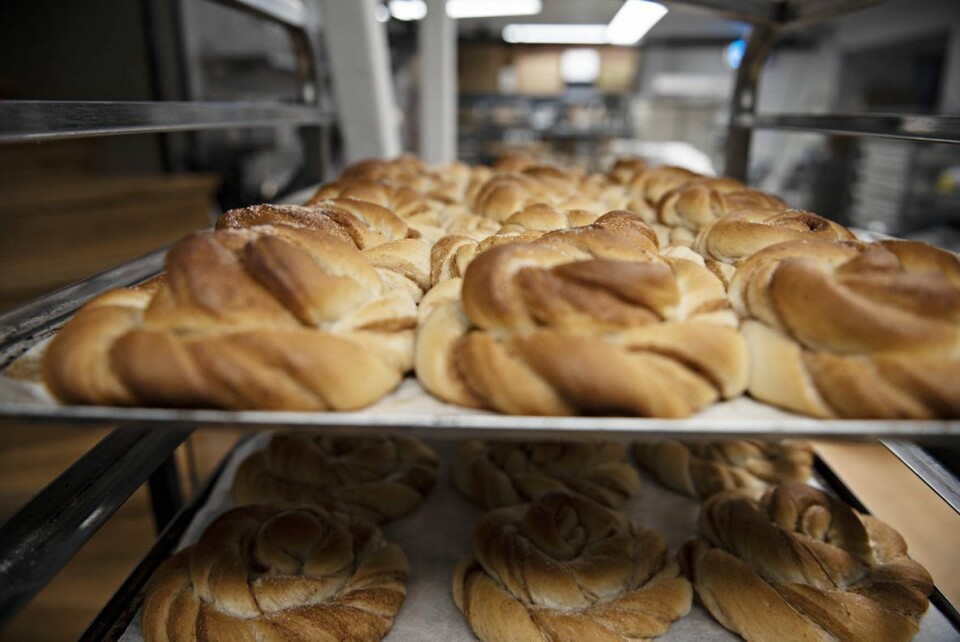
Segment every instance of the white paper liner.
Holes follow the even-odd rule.
[[[452,600],[452,576],[456,565],[462,557],[471,553],[472,530],[485,510],[461,496],[450,481],[449,464],[457,444],[449,441],[428,442],[437,452],[439,460],[437,484],[425,502],[411,514],[383,526],[386,539],[400,545],[408,557],[411,568],[407,596],[390,632],[384,640],[388,642],[472,642],[476,639]],[[669,490],[644,473],[641,492],[626,502],[622,510],[629,518],[665,537],[673,554],[683,542],[695,537],[700,502]],[[196,514],[181,540],[180,548],[196,542],[206,527],[216,516],[233,507],[230,490],[235,472],[240,462],[251,452],[266,445],[271,433],[261,433],[241,444],[230,456],[206,503]],[[725,629],[695,600],[690,613],[673,624],[668,633],[656,639],[666,642],[736,640],[740,638]],[[960,635],[941,612],[931,605],[915,640],[919,642],[937,642],[960,639]],[[124,642],[142,642],[139,613],[120,639]],[[824,487],[818,480],[813,480],[815,486]]]

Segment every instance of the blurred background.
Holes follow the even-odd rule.
[[[333,62],[344,40],[361,34],[331,34],[327,18],[348,0],[275,0],[276,11],[309,9],[311,33],[319,47],[309,96],[298,82],[304,58],[286,28],[240,11],[231,0],[93,0],[81,3],[14,0],[0,3],[0,100],[307,102],[330,115],[323,123],[0,144],[0,311],[154,249],[211,223],[223,210],[252,203],[293,199],[320,182],[334,178],[350,158],[346,123],[350,116],[337,101],[352,90],[348,63],[334,75]],[[488,163],[507,151],[525,150],[551,161],[604,170],[616,156],[636,155],[710,174],[723,174],[733,87],[750,32],[749,25],[675,2],[664,3],[636,37],[610,37],[619,13],[640,0],[450,0],[446,5],[456,42],[455,157],[470,163]],[[887,0],[838,3],[865,7],[844,15],[792,29],[777,39],[762,70],[756,100],[758,113],[960,114],[960,3],[955,0]],[[755,132],[746,174],[749,183],[782,196],[790,203],[849,225],[960,249],[960,146],[782,131]],[[75,639],[147,549],[154,537],[145,495],[136,494],[45,592],[0,637],[6,641]],[[399,139],[399,151],[422,153],[424,102],[423,26],[442,0],[355,0],[371,4],[373,38],[384,42],[387,91],[386,118]],[[0,434],[0,521],[8,516],[104,433],[50,430]],[[185,487],[192,490],[237,437],[233,432],[199,432],[182,453]],[[627,27],[637,27],[641,16],[626,16]]]

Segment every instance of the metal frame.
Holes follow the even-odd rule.
[[[756,97],[760,74],[773,43],[787,29],[814,21],[821,21],[875,4],[878,0],[781,0],[775,3],[753,0],[743,2],[736,0],[674,0],[679,4],[704,8],[752,23],[752,30],[737,76],[731,103],[726,154],[725,174],[746,181],[752,133],[756,129],[774,129],[858,136],[869,136],[931,142],[960,143],[960,117],[940,115],[884,114],[756,114]],[[918,445],[906,442],[880,439],[882,443],[954,509],[960,514],[960,473],[948,469]]]
[[[74,554],[141,485],[148,483],[158,530],[173,519],[183,501],[173,453],[194,429],[181,425],[159,430],[128,423],[122,430],[114,430],[0,527],[0,626],[10,619],[51,580]],[[299,126],[304,146],[304,174],[310,174],[313,181],[322,180],[321,171],[330,163],[321,129],[332,121],[322,93],[319,20],[312,3],[271,0],[212,0],[284,26],[290,37],[297,60],[299,104],[271,103],[0,101],[0,143],[127,134],[160,133],[236,127]],[[0,363],[5,364],[57,328],[83,303],[103,290],[140,281],[162,270],[163,249],[147,256],[41,298],[0,317]],[[149,20],[157,17],[148,11]]]
[[[130,428],[122,430],[114,430],[36,496],[0,528],[0,549],[4,558],[0,562],[0,625],[4,624],[45,586],[87,541],[175,450],[189,435],[192,430],[152,430],[148,428]]]
[[[212,486],[191,505],[191,509],[174,514],[181,501],[171,455],[197,425],[245,422],[263,427],[281,425],[338,425],[378,431],[415,432],[461,437],[467,429],[472,435],[495,434],[522,437],[545,432],[583,437],[602,429],[624,438],[634,434],[684,434],[689,437],[748,435],[759,436],[785,424],[779,420],[721,424],[719,433],[715,422],[578,418],[514,418],[480,414],[399,416],[346,413],[233,413],[199,410],[74,408],[69,417],[59,409],[3,405],[0,414],[12,419],[66,419],[74,423],[94,423],[113,417],[129,426],[111,433],[52,483],[0,529],[0,624],[18,611],[141,484],[150,479],[158,526],[168,524],[155,548],[123,587],[138,592],[155,566],[175,546],[177,538]],[[262,0],[213,0],[285,26],[290,35],[298,61],[300,104],[122,103],[0,101],[0,142],[235,127],[299,125],[304,139],[308,167],[319,167],[323,153],[319,132],[330,120],[321,89],[317,19],[308,4]],[[666,0],[698,7],[755,25],[738,77],[731,110],[727,155],[728,174],[745,177],[752,129],[775,128],[954,142],[960,142],[957,117],[756,115],[755,106],[757,83],[767,52],[782,30],[806,22],[826,19],[877,0],[782,0]],[[52,332],[87,299],[107,289],[143,280],[161,269],[163,250],[42,298],[0,318],[0,368]],[[890,427],[955,435],[960,431],[959,422],[823,422],[799,418],[783,434],[809,435],[829,424],[837,436],[867,439],[882,434],[904,436]],[[960,511],[960,481],[917,445],[887,440],[883,443],[954,508]],[[383,91],[383,78],[374,79],[366,121],[376,121],[377,148],[367,153],[393,155],[389,93]],[[365,19],[363,42],[383,44],[382,34],[376,36],[369,1],[350,3],[328,0],[326,6]],[[374,52],[363,58],[375,74],[384,72],[382,56]],[[349,114],[351,105],[344,85],[339,88],[340,111]],[[346,34],[346,19],[330,16],[334,33]],[[95,638],[105,629],[96,629],[100,617],[86,634]]]

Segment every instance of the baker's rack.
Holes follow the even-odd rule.
[[[0,626],[21,609],[61,568],[138,487],[148,482],[159,536],[157,545],[87,632],[84,639],[98,639],[117,633],[114,619],[129,609],[129,601],[168,552],[204,497],[203,491],[185,507],[173,454],[197,426],[241,422],[262,426],[306,424],[309,417],[244,422],[243,414],[193,411],[116,410],[81,409],[67,416],[57,410],[0,401],[0,428],[36,421],[94,425],[110,422],[118,426],[0,528]],[[335,116],[321,98],[322,68],[319,20],[311,3],[294,0],[212,0],[282,26],[290,37],[297,60],[298,103],[112,102],[0,101],[0,143],[81,137],[247,127],[300,127],[304,150],[304,172],[320,181],[330,161],[321,138]],[[708,11],[751,24],[751,32],[734,87],[726,149],[726,175],[745,179],[753,130],[776,129],[960,143],[960,116],[757,114],[756,99],[759,75],[773,43],[786,30],[875,4],[877,0],[664,0]],[[163,249],[38,299],[0,317],[0,369],[38,342],[53,334],[85,301],[107,290],[138,283],[162,271]],[[871,429],[890,434],[880,441],[955,510],[960,513],[960,470],[955,459],[935,457],[906,433],[947,444],[947,435],[960,435],[960,422],[924,422],[926,433],[907,422],[896,431],[889,428],[897,422],[807,422],[801,425],[832,427],[818,434],[865,439]],[[439,417],[425,422],[392,417],[355,422],[358,429],[376,430],[413,428],[435,436],[452,422]],[[335,21],[366,20],[365,35],[374,32],[373,2],[357,2],[359,9],[325,14],[325,29],[335,29]],[[653,420],[647,433],[699,435],[696,428],[680,431],[671,422]],[[349,145],[350,131],[363,132],[365,127],[341,121],[355,116],[340,102],[337,113]],[[563,423],[533,417],[512,421],[557,431]],[[571,435],[596,430],[567,417]],[[369,136],[383,137],[381,117],[365,130]],[[472,420],[474,429],[490,429],[496,418]],[[351,423],[350,419],[330,416],[313,424]]]

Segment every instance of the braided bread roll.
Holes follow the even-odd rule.
[[[416,358],[417,375],[428,391],[448,402],[474,407],[485,407],[512,414],[570,414],[578,412],[623,412],[645,416],[684,417],[722,397],[740,395],[746,379],[746,348],[735,329],[722,284],[700,264],[680,258],[658,257],[654,234],[635,214],[613,211],[588,226],[546,234],[533,243],[504,245],[484,251],[468,265],[462,284],[462,306],[456,294],[461,283],[454,278],[434,287],[421,303]]]
[[[405,186],[357,178],[355,179],[343,179],[320,186],[315,194],[304,205],[309,207],[324,201],[334,199],[348,199],[373,203],[393,211],[411,226],[415,228],[420,225],[431,226],[439,225],[438,206],[413,189]]]
[[[573,193],[566,198],[560,205],[565,209],[572,210],[576,209],[585,210],[598,215],[603,212],[614,210],[626,209],[628,200],[627,192],[623,185],[602,174],[591,174],[580,179]]]
[[[273,435],[266,449],[253,453],[240,464],[233,481],[232,494],[237,505],[261,503],[272,504],[318,506],[334,512],[379,523],[398,518],[410,512],[422,502],[435,484],[437,461],[434,452],[421,441],[408,437],[381,437],[327,436],[301,432],[284,432]]]
[[[430,201],[448,204],[455,204],[469,202],[483,183],[494,174],[491,168],[483,166],[472,167],[462,162],[456,162],[439,166],[431,166],[416,157],[405,155],[393,160],[368,159],[354,164],[345,169],[341,175],[341,180],[359,180],[374,181],[395,186],[413,189]]]
[[[215,640],[338,640],[378,641],[387,634],[405,598],[409,567],[401,548],[385,542],[378,528],[364,523],[343,523],[321,509],[287,509],[264,506],[247,506],[222,514],[206,530],[196,544],[177,553],[160,567],[148,585],[143,610],[142,629],[145,642],[211,642]]]
[[[538,159],[529,153],[523,152],[510,152],[502,155],[496,160],[493,166],[493,170],[497,173],[516,173],[521,172],[525,169],[539,164]]]
[[[736,490],[753,497],[759,497],[772,485],[790,482],[805,482],[810,478],[814,456],[809,443],[793,441],[767,442],[753,440],[710,442],[682,442],[670,440],[636,442],[632,451],[640,465],[668,487],[692,497],[705,498],[725,490]]]
[[[537,642],[628,641],[645,640],[665,633],[673,622],[689,612],[692,599],[691,585],[678,574],[678,567],[660,534],[640,528],[622,516],[585,498],[557,493],[545,496],[534,503],[494,510],[483,516],[474,533],[474,555],[461,560],[453,579],[453,599],[475,633],[483,642]]]
[[[660,201],[668,192],[702,178],[702,175],[683,168],[671,166],[661,166],[648,169],[636,174],[625,186],[628,196],[627,209],[638,214],[648,223],[657,223],[657,211]]]
[[[617,158],[608,173],[610,179],[619,184],[626,184],[633,180],[638,175],[647,171],[651,168],[646,161],[640,158]]]
[[[741,326],[751,352],[750,394],[763,401],[817,417],[906,418],[960,417],[960,262],[955,255],[917,242],[892,241],[870,244],[808,240],[773,245],[742,262],[731,284],[730,299],[737,311],[748,320]]]
[[[812,213],[801,210],[776,208],[772,209],[751,208],[727,214],[701,230],[693,247],[705,258],[728,264],[735,264],[767,247],[783,242],[813,238],[831,241],[853,241],[857,238],[848,230],[842,226]]]
[[[382,243],[361,251],[350,241],[353,224],[339,236],[327,230],[331,218],[318,211],[303,213],[302,225],[281,224],[235,229],[244,219],[255,224],[266,209],[253,212],[228,214],[227,229],[195,233],[176,243],[166,255],[166,278],[154,290],[122,289],[101,295],[82,308],[50,343],[43,360],[44,380],[53,394],[65,403],[258,409],[347,410],[370,404],[394,388],[412,365],[416,302],[429,284],[429,246],[415,238]],[[327,223],[314,228],[306,223],[318,217]]]
[[[704,502],[700,516],[701,539],[687,543],[679,555],[702,603],[722,625],[749,640],[840,640],[885,641],[910,640],[916,633],[934,583],[924,567],[908,557],[906,543],[892,528],[869,516],[861,514],[819,490],[800,484],[787,484],[768,491],[759,501],[736,492],[717,493]]]
[[[452,473],[454,484],[465,496],[487,508],[511,506],[536,500],[552,491],[580,494],[611,508],[619,507],[630,496],[640,490],[640,476],[626,460],[625,451],[621,445],[613,442],[546,442],[532,443],[510,442],[490,442],[471,440],[461,444],[454,458]]]
[[[553,187],[531,176],[521,173],[514,174],[496,174],[479,189],[472,204],[474,212],[502,223],[514,213],[533,203],[558,204],[566,194],[558,194]]]
[[[434,245],[431,252],[431,283],[435,285],[446,279],[463,277],[466,268],[476,255],[490,248],[508,243],[533,241],[551,231],[586,225],[595,222],[599,215],[582,210],[562,210],[543,203],[526,206],[526,207],[510,216],[503,224],[498,226],[496,234],[480,239],[466,234],[452,234],[438,240]]]
[[[668,226],[683,228],[694,232],[709,225],[725,215],[743,209],[785,209],[786,205],[781,199],[757,190],[751,189],[739,181],[728,178],[701,178],[670,191],[657,203],[657,217],[660,222]]]

